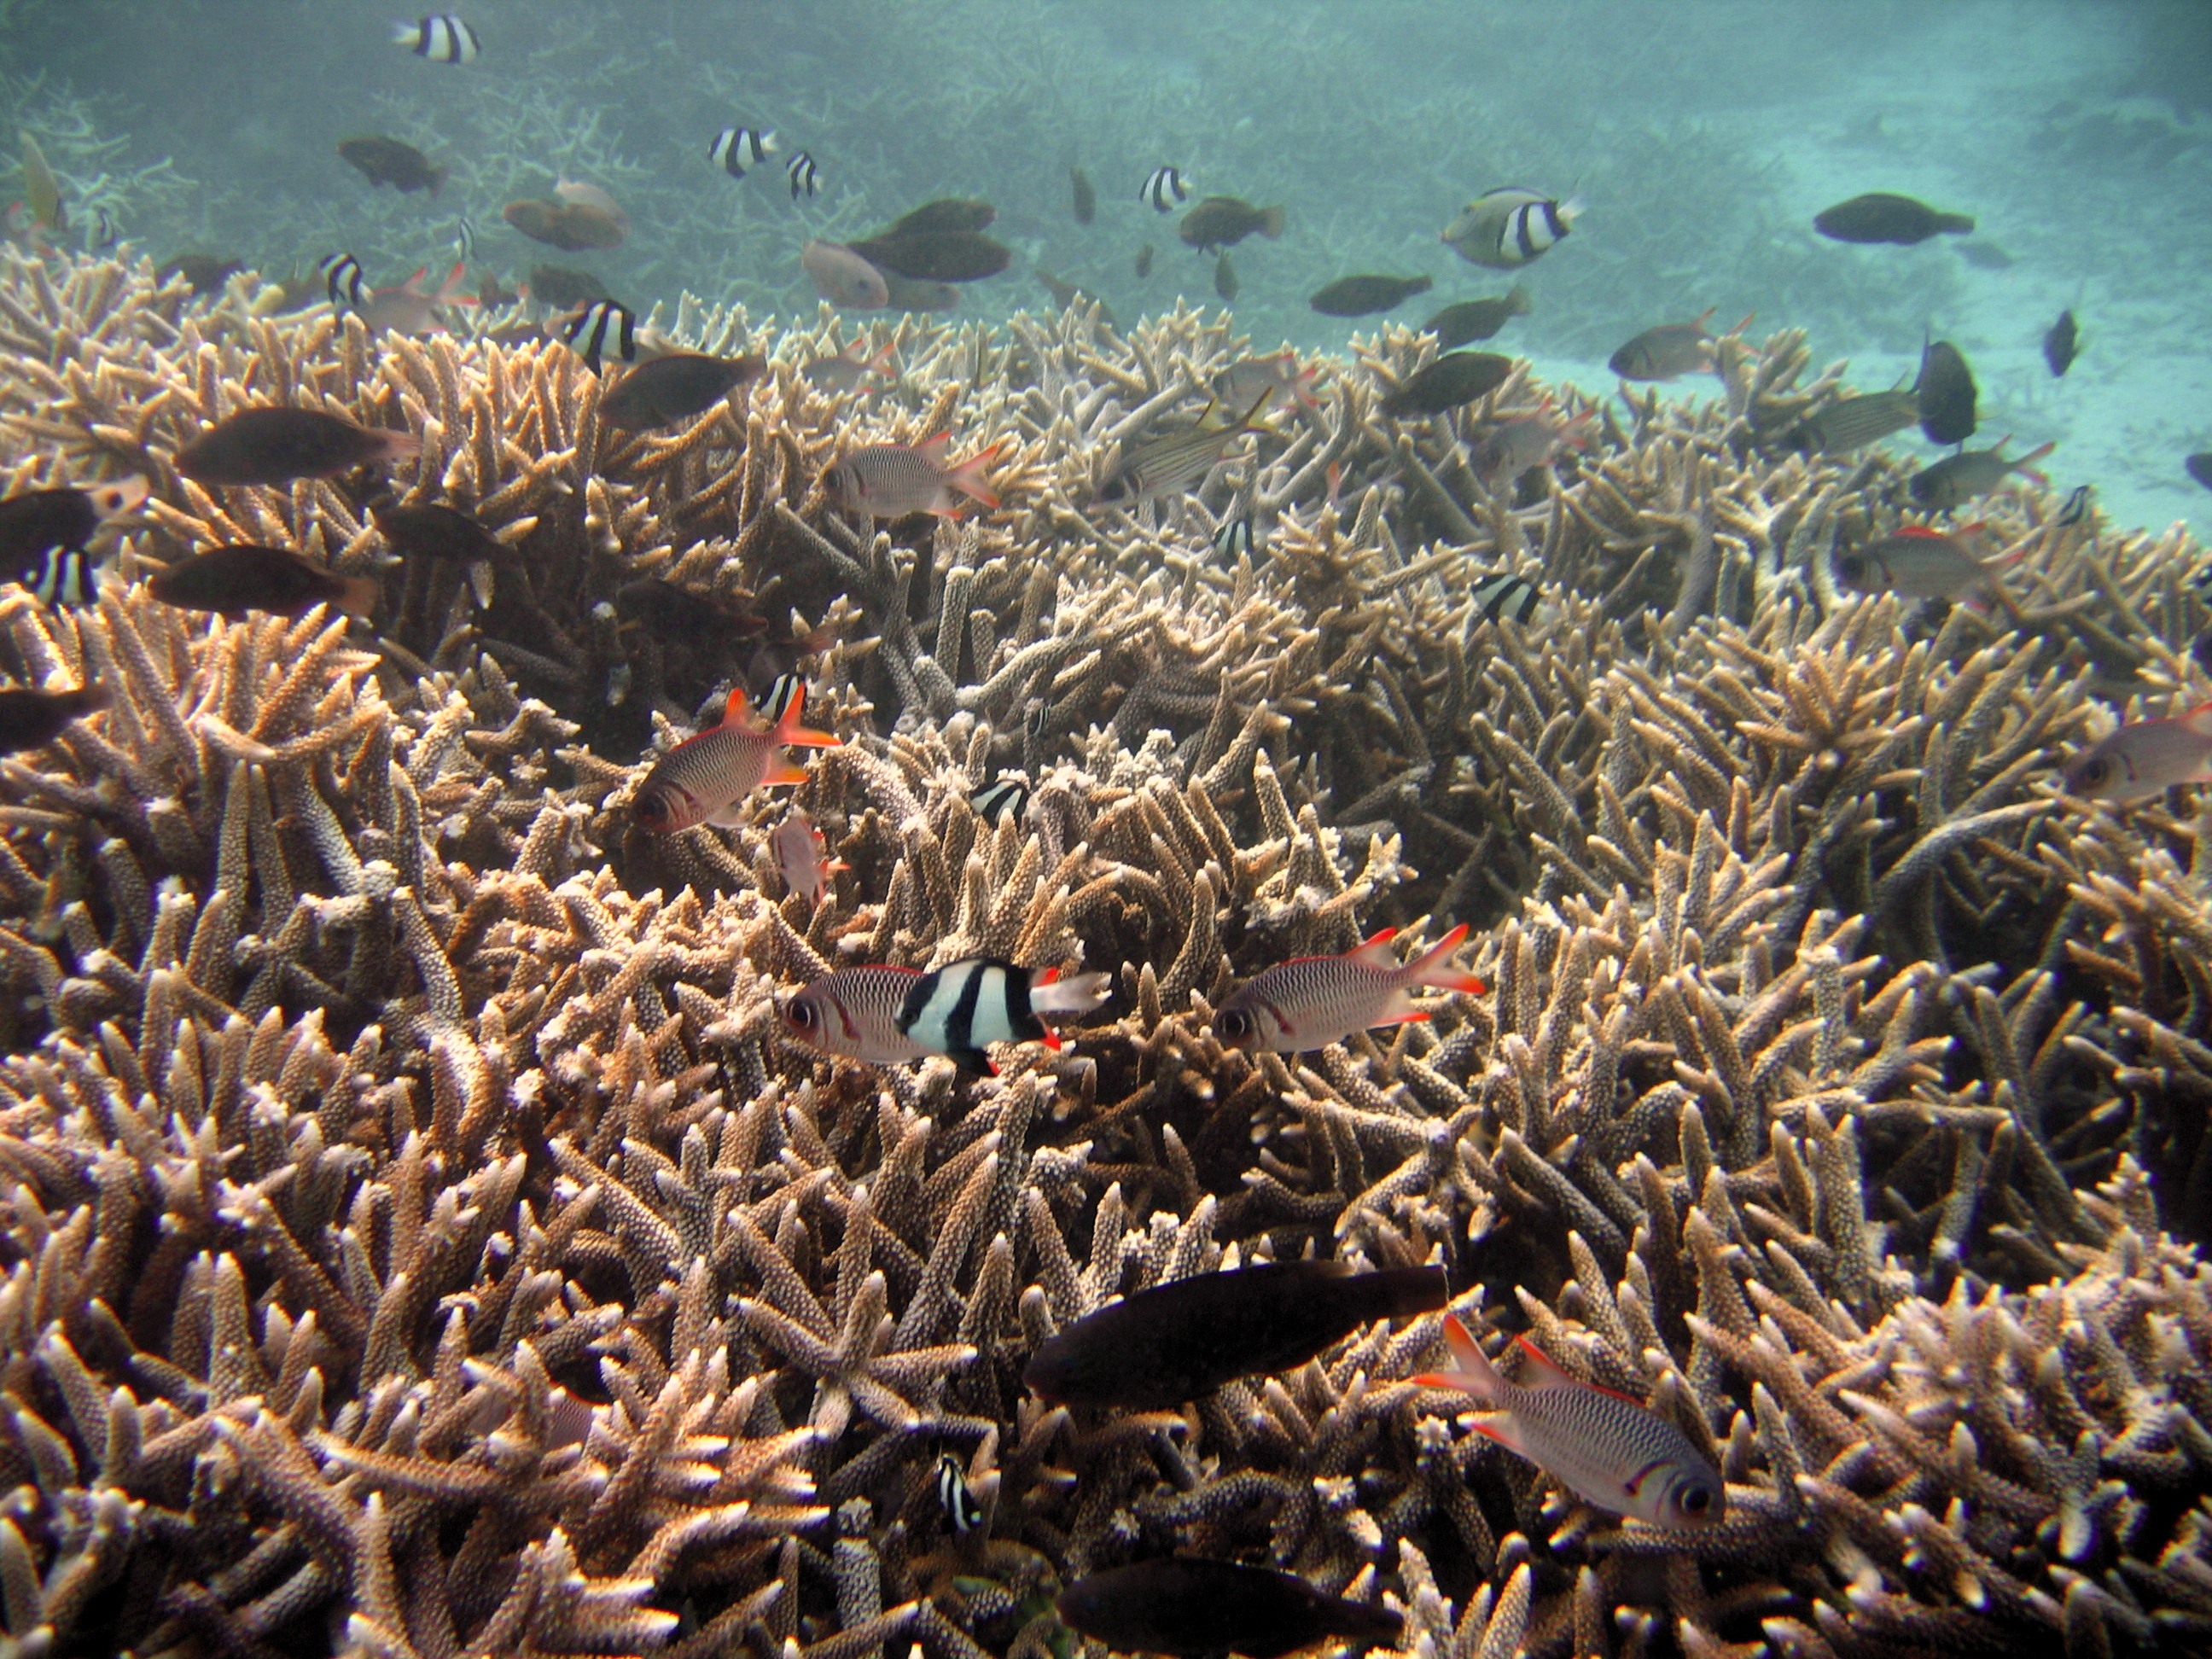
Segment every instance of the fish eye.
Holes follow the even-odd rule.
[[[1218,1013],[1214,1023],[1217,1034],[1221,1037],[1233,1041],[1249,1036],[1252,1030],[1252,1018],[1245,1010],[1236,1008],[1224,1008]]]
[[[2078,787],[2095,788],[2108,781],[2112,774],[2112,763],[2109,757],[2101,756],[2089,758],[2075,769],[2072,782]]]
[[[793,998],[784,1005],[782,1012],[787,1021],[796,1029],[803,1030],[811,1030],[817,1022],[817,1012],[810,1002],[802,998]]]
[[[1695,1516],[1701,1516],[1710,1512],[1712,1507],[1713,1495],[1708,1487],[1702,1484],[1692,1484],[1684,1489],[1678,1498],[1678,1505],[1685,1514]]]

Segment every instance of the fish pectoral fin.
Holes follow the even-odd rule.
[[[1510,1412],[1471,1413],[1470,1428],[1472,1431],[1491,1440],[1518,1455],[1529,1457],[1523,1439]]]
[[[962,1049],[949,1049],[945,1052],[961,1069],[994,1077],[1000,1074],[999,1069],[983,1049],[976,1047]]]
[[[723,830],[740,827],[745,823],[745,817],[741,809],[742,802],[734,802],[706,817],[703,823]]]

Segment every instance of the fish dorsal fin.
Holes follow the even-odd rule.
[[[2197,735],[2212,738],[2212,703],[2207,703],[2200,706],[2181,717],[2183,724]]]
[[[742,684],[732,687],[726,704],[723,723],[726,726],[749,726],[749,700]]]
[[[1584,1381],[1571,1373],[1541,1350],[1527,1334],[1516,1338],[1516,1345],[1525,1356],[1525,1374],[1518,1386],[1526,1389],[1549,1388],[1567,1388],[1604,1394],[1642,1408],[1644,1402],[1620,1391]]]
[[[419,268],[404,283],[399,287],[399,290],[418,297],[426,297],[421,286],[427,276],[428,270],[428,265]]]
[[[921,441],[912,447],[915,454],[933,465],[940,465],[949,453],[951,443],[951,433],[944,430]]]
[[[1710,307],[1692,320],[1691,326],[1702,335],[1708,332],[1705,326],[1715,314],[1718,308],[1717,304]]]
[[[1396,934],[1395,928],[1385,927],[1371,936],[1347,955],[1349,958],[1374,965],[1395,968],[1399,965],[1395,953],[1389,947]]]
[[[1901,526],[1894,533],[1899,537],[1934,541],[1942,541],[1949,539],[1945,534],[1931,526],[1921,525]]]

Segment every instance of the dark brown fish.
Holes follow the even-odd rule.
[[[611,290],[595,276],[583,271],[552,264],[534,265],[528,275],[531,296],[544,304],[562,310],[613,297]]]
[[[878,234],[881,240],[896,240],[909,236],[944,234],[969,234],[985,231],[995,220],[995,208],[990,202],[972,198],[939,198],[913,210]]]
[[[2003,270],[2011,268],[2016,264],[2012,256],[2000,246],[1994,243],[1977,241],[1956,245],[1956,251],[1961,259],[1970,266],[1984,270]]]
[[[92,684],[73,689],[52,691],[21,687],[0,689],[0,753],[13,753],[46,744],[72,722],[107,706],[111,697],[105,686]]]
[[[1181,1659],[1208,1659],[1225,1654],[1273,1659],[1338,1638],[1358,1648],[1397,1644],[1404,1631],[1401,1616],[1389,1609],[1328,1595],[1296,1575],[1229,1562],[1184,1558],[1143,1561],[1087,1575],[1060,1593],[1054,1607],[1064,1624],[1117,1652],[1167,1654]]]
[[[2043,356],[2053,377],[2063,377],[2078,354],[2079,343],[2076,318],[2069,307],[2062,312],[2057,319],[2045,333],[2042,342]]]
[[[2199,452],[2185,456],[2183,468],[2192,479],[2209,489],[2212,489],[2212,452]]]
[[[1430,276],[1401,277],[1373,274],[1361,274],[1338,279],[1309,297],[1310,309],[1325,315],[1348,318],[1374,314],[1391,309],[1407,299],[1428,290],[1434,285]]]
[[[1681,374],[1712,369],[1715,361],[1713,337],[1705,326],[1717,307],[1711,307],[1691,322],[1656,325],[1641,332],[1619,348],[1608,361],[1608,368],[1624,380],[1645,381],[1668,380]]]
[[[336,146],[341,157],[362,173],[374,188],[389,184],[402,194],[424,191],[436,195],[450,170],[434,165],[423,153],[406,143],[387,137],[370,136],[347,138]]]
[[[301,477],[331,477],[371,463],[414,459],[421,444],[415,434],[364,427],[319,410],[271,406],[245,410],[224,420],[177,452],[174,463],[178,473],[201,483],[218,485],[283,484]]]
[[[1083,169],[1079,166],[1071,166],[1070,177],[1073,216],[1078,224],[1089,225],[1094,222],[1097,203],[1094,187]]]
[[[1814,227],[1820,234],[1833,240],[1862,244],[1917,244],[1939,234],[1971,234],[1976,225],[1971,216],[1939,211],[1912,198],[1876,191],[1859,196],[1824,210],[1815,217]]]
[[[1824,407],[1790,430],[1783,441],[1800,452],[1840,454],[1886,437],[1914,423],[1919,417],[1918,397],[1910,391],[1896,390],[1848,397]]]
[[[1203,1396],[1234,1378],[1294,1370],[1364,1323],[1441,1309],[1449,1294],[1442,1269],[1419,1267],[1356,1274],[1342,1262],[1302,1260],[1196,1275],[1143,1291],[1081,1319],[1038,1347],[1023,1372],[1025,1384],[1048,1401],[1144,1411],[1163,1409]]]
[[[1134,257],[1133,266],[1134,276],[1140,280],[1148,277],[1152,270],[1154,255],[1153,244],[1147,242],[1142,245]]]
[[[376,527],[393,550],[404,557],[421,557],[460,562],[513,560],[513,550],[493,537],[477,520],[466,514],[440,504],[427,503],[412,506],[383,506],[373,510]]]
[[[1382,401],[1382,412],[1392,416],[1432,416],[1485,396],[1504,383],[1511,373],[1513,359],[1498,354],[1460,351],[1444,354],[1397,387]]]
[[[981,280],[1005,270],[1012,259],[1012,251],[996,240],[975,231],[959,229],[897,233],[850,245],[851,251],[883,272],[921,281],[961,283]]]
[[[156,279],[164,283],[173,276],[182,276],[191,285],[195,295],[204,295],[219,290],[230,276],[246,269],[241,262],[206,254],[189,253],[178,256],[158,269]]]
[[[613,389],[601,397],[598,408],[602,421],[617,428],[632,428],[669,423],[700,413],[765,370],[765,360],[757,355],[725,358],[703,354],[678,352],[657,356],[625,372]]]
[[[1256,232],[1269,240],[1279,240],[1285,225],[1285,209],[1279,205],[1257,209],[1238,198],[1217,196],[1204,198],[1184,216],[1178,228],[1181,240],[1187,245],[1201,251],[1212,251],[1235,245]]]
[[[1240,283],[1228,252],[1224,248],[1218,254],[1213,284],[1217,295],[1225,301],[1233,301],[1240,289]]]
[[[505,221],[521,234],[535,240],[569,252],[616,247],[625,239],[626,228],[617,216],[590,203],[569,203],[536,199],[512,202],[502,210]]]
[[[713,596],[700,594],[659,578],[643,578],[626,584],[616,592],[615,605],[618,614],[672,637],[686,637],[696,645],[713,645],[732,634],[743,635],[765,633],[768,621]]]
[[[1493,337],[1512,317],[1528,313],[1532,305],[1525,285],[1517,283],[1504,296],[1459,302],[1441,310],[1423,325],[1423,331],[1437,334],[1440,350],[1449,350],[1469,342]]]
[[[1947,445],[1962,444],[1977,428],[1978,386],[1964,355],[1948,342],[1931,342],[1926,345],[1913,390],[1918,400],[1921,429],[1931,442]]]
[[[380,587],[374,576],[341,576],[291,551],[258,545],[237,544],[215,548],[166,567],[148,579],[148,590],[155,599],[179,608],[216,612],[235,621],[253,611],[295,617],[325,603],[363,618],[374,613]]]

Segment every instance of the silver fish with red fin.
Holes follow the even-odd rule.
[[[2179,784],[2212,782],[2212,704],[2206,704],[2178,717],[2137,721],[2122,725],[2068,764],[2063,775],[2063,787],[2070,795],[2118,803],[2146,798]]]
[[[1212,1033],[1227,1046],[1285,1053],[1312,1051],[1374,1026],[1426,1019],[1430,1015],[1414,1007],[1409,993],[1419,987],[1435,987],[1468,994],[1482,994],[1487,988],[1475,975],[1444,965],[1469,932],[1463,923],[1412,962],[1401,964],[1389,947],[1396,930],[1383,928],[1354,950],[1339,955],[1295,958],[1260,973],[1226,999],[1213,1018]]]
[[[672,834],[704,823],[726,828],[742,821],[735,807],[757,787],[803,781],[805,771],[781,757],[786,746],[836,747],[842,741],[832,734],[806,729],[799,724],[805,700],[804,685],[772,726],[763,726],[750,718],[743,686],[732,690],[722,722],[676,744],[656,761],[633,801],[632,811],[641,828],[653,834]]]

